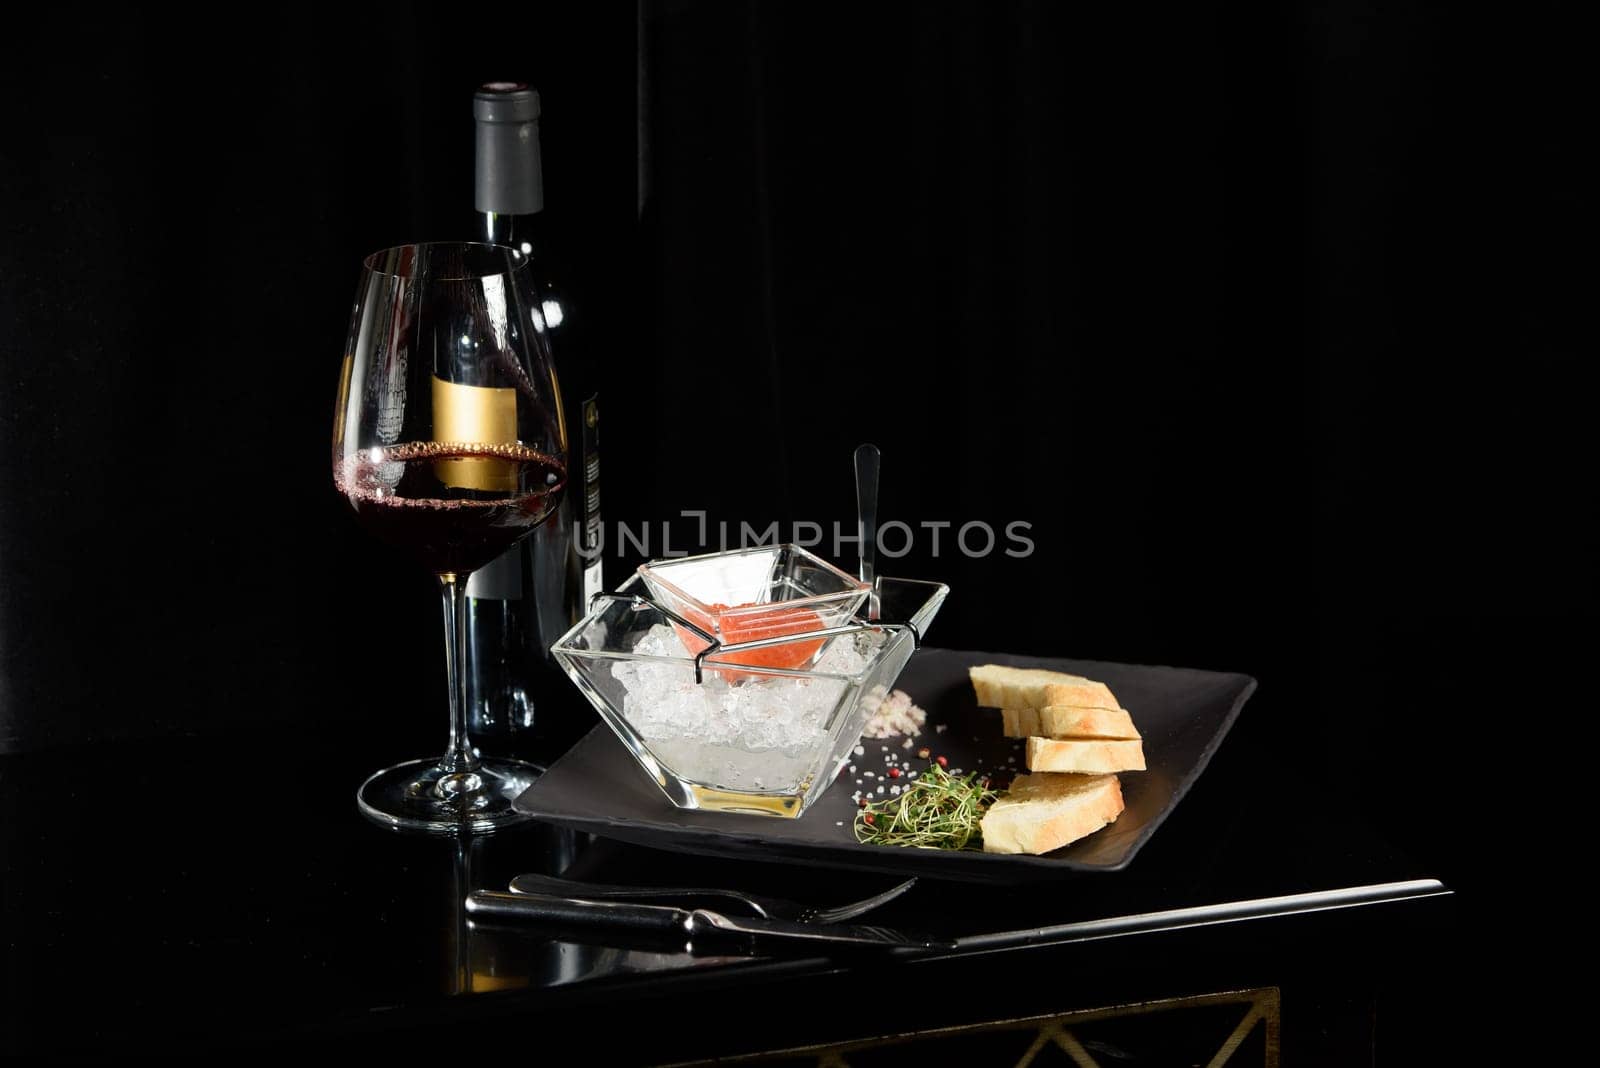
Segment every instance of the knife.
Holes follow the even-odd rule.
[[[708,909],[692,909],[526,893],[510,893],[479,890],[469,894],[464,905],[469,919],[479,923],[536,923],[580,931],[619,934],[635,939],[642,937],[671,949],[752,954],[780,951],[820,952],[896,948],[936,948],[953,946],[951,942],[923,938],[877,926],[839,924],[824,926],[770,918],[733,916]]]

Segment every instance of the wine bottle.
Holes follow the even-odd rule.
[[[592,390],[597,377],[592,359],[584,353],[566,293],[560,287],[544,205],[538,92],[521,83],[496,82],[483,85],[473,98],[476,127],[475,203],[480,240],[514,249],[529,260],[541,291],[540,313],[562,391],[568,437],[567,488],[558,510],[530,537],[475,574],[469,583],[469,644],[467,670],[472,735],[488,740],[531,731],[554,741],[575,740],[577,724],[552,723],[539,709],[541,694],[568,696],[548,648],[583,615],[590,597],[601,590],[599,458],[599,398]]]

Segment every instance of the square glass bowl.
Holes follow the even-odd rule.
[[[744,643],[835,627],[855,616],[871,587],[798,545],[784,544],[649,562],[637,570],[655,602],[725,644]],[[814,664],[824,649],[822,640],[777,643],[742,653],[739,662],[764,667],[805,668]],[[675,629],[687,652],[698,653],[710,644],[691,629],[680,625]]]
[[[879,578],[880,622],[843,619],[821,633],[771,635],[758,650],[719,647],[691,655],[680,636],[686,630],[664,607],[644,596],[643,576],[637,574],[554,644],[552,653],[673,806],[797,818],[828,787],[852,752],[870,715],[892,686],[950,590],[943,583]],[[751,663],[748,653],[814,644],[805,669]]]

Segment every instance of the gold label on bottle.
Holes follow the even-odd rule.
[[[511,444],[517,442],[516,393],[514,388],[484,387],[456,384],[432,376],[433,441],[471,444]],[[516,465],[510,461],[491,458],[437,460],[435,467],[438,479],[447,487],[494,492],[514,493],[518,490]]]

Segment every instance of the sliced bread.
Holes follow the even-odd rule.
[[[1114,775],[1041,774],[1016,776],[1007,794],[992,804],[980,822],[984,852],[1042,854],[1079,839],[1114,821],[1125,808],[1118,778]]]
[[[1146,769],[1141,740],[1075,739],[1066,740],[1029,737],[1026,746],[1026,765],[1030,771],[1045,772],[1104,773]]]
[[[969,668],[969,675],[980,706],[999,708],[1038,709],[1059,705],[1086,707],[1119,708],[1119,703],[1103,683],[1068,674],[1039,669],[1023,669],[987,664]]]
[[[1101,708],[1059,705],[1038,709],[1002,708],[1003,734],[1015,738],[1041,737],[1048,738],[1078,738],[1137,739],[1141,737],[1128,712],[1120,708]]]

